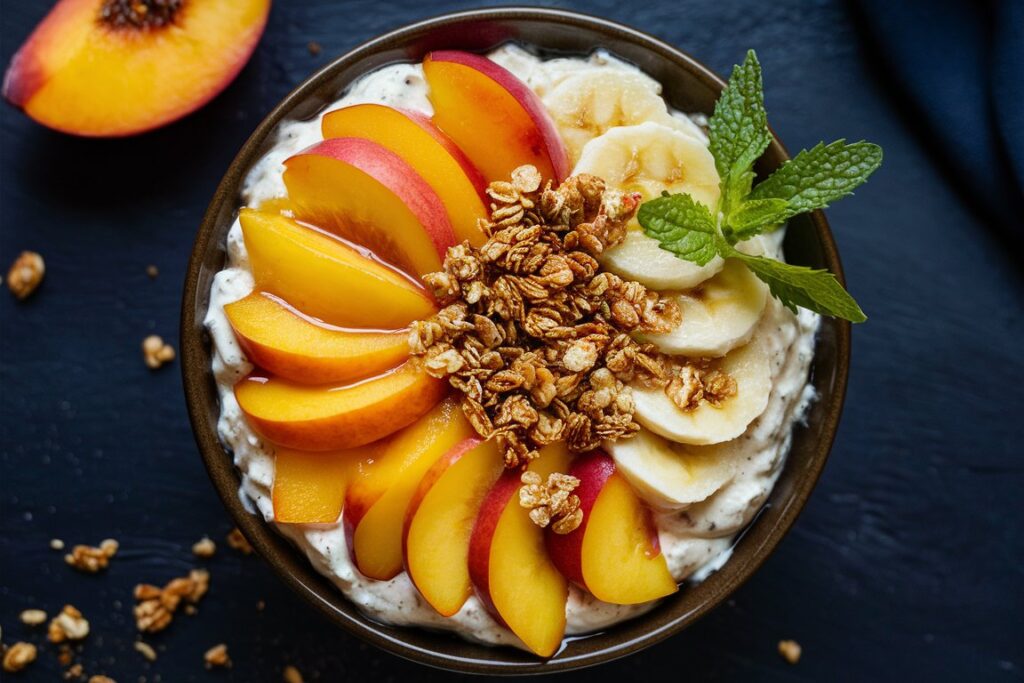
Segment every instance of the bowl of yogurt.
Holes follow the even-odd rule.
[[[615,197],[656,196],[661,191],[718,192],[705,126],[724,83],[683,52],[629,27],[563,10],[503,8],[454,13],[405,27],[359,46],[309,78],[279,104],[247,140],[217,190],[196,239],[185,288],[181,343],[186,394],[196,440],[217,491],[245,535],[288,585],[342,628],[390,652],[426,664],[458,671],[495,674],[543,673],[589,666],[630,654],[676,633],[722,602],[760,566],[793,523],[821,474],[839,422],[848,372],[850,324],[802,310],[794,314],[726,262],[698,267],[675,259],[629,223],[596,261],[617,281],[638,283],[682,313],[671,326],[637,331],[634,338],[665,358],[700,358],[740,388],[730,403],[694,405],[681,421],[662,391],[633,385],[629,408],[636,420],[629,437],[600,443],[601,457],[566,472],[613,472],[624,493],[585,495],[589,473],[576,477],[587,518],[600,519],[596,502],[619,495],[635,501],[651,542],[644,554],[652,592],[624,590],[587,569],[560,538],[547,543],[557,581],[555,612],[520,626],[514,605],[502,606],[501,573],[470,560],[467,595],[434,578],[411,558],[411,512],[390,555],[379,500],[393,501],[398,485],[376,492],[390,457],[373,443],[410,453],[431,439],[469,444],[476,435],[456,434],[438,383],[398,368],[381,375],[398,387],[384,420],[346,419],[329,428],[333,412],[301,414],[317,387],[303,377],[330,379],[354,395],[385,380],[367,379],[372,367],[391,368],[407,353],[404,321],[430,317],[429,298],[415,276],[440,268],[398,230],[413,218],[436,243],[446,224],[457,242],[471,235],[455,181],[419,191],[447,208],[448,222],[412,197],[390,215],[395,234],[369,249],[355,232],[339,240],[310,227],[327,209],[302,195],[308,177],[361,168],[400,197],[434,169],[394,181],[366,159],[375,148],[349,139],[351,126],[379,127],[386,136],[406,125],[413,137],[431,120],[458,142],[450,156],[478,190],[503,172],[498,154],[473,152],[480,128],[447,121],[435,71],[452,61],[507,80],[545,123],[526,167],[554,177],[599,177]],[[756,253],[842,274],[839,256],[821,211],[792,218],[786,228],[739,245]],[[365,263],[362,276],[389,281],[390,298],[375,303],[371,296],[323,296],[326,286],[363,286],[311,261],[279,261],[303,250],[329,252],[331,263]],[[301,344],[345,344],[356,314],[372,334],[359,337],[360,353],[305,355]],[[767,174],[789,157],[774,141],[755,169]],[[478,519],[460,543],[483,547],[494,563],[498,546],[481,541]],[[410,497],[388,505],[429,507],[428,488],[421,480]],[[515,484],[491,527],[520,512]],[[487,220],[502,206],[491,184],[481,196]],[[340,174],[338,180],[354,197],[378,191]],[[333,508],[329,481],[354,481]],[[363,459],[351,467],[327,455],[345,451]],[[489,502],[499,485],[479,468]],[[419,157],[395,168],[421,170]],[[526,180],[523,192],[543,191]],[[289,271],[306,282],[288,283]]]

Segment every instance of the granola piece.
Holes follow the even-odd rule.
[[[134,642],[133,647],[138,652],[147,660],[151,662],[157,660],[157,654],[154,648],[146,642],[140,640]]]
[[[23,300],[30,296],[38,287],[42,281],[45,274],[45,263],[40,254],[30,251],[23,251],[10,267],[7,276],[8,288],[19,300]]]
[[[283,669],[282,676],[284,683],[303,683],[303,677],[296,667],[289,665]]]
[[[309,41],[307,44],[307,49],[310,55],[315,57],[320,54],[322,50],[322,46],[318,42],[314,41]]]
[[[64,549],[65,545],[64,541],[60,539],[55,538],[50,540],[49,546],[52,550],[59,551]]]
[[[216,551],[216,545],[214,541],[206,536],[204,536],[192,546],[192,553],[196,556],[202,558],[208,558],[213,557]]]
[[[80,680],[84,675],[84,669],[81,663],[75,663],[68,668],[63,674],[63,678],[66,680]]]
[[[159,274],[159,270],[157,266],[152,264],[147,266],[146,271],[147,276],[151,279],[156,279]]]
[[[114,679],[104,675],[93,675],[88,679],[88,683],[117,683]]]
[[[40,625],[46,622],[47,618],[46,612],[40,609],[28,609],[21,612],[19,616],[22,623],[29,626],[35,626]]]
[[[11,673],[15,673],[23,670],[37,658],[37,649],[35,645],[25,642],[16,642],[7,649],[3,656],[2,665],[4,671]]]
[[[229,547],[240,552],[245,555],[250,555],[254,550],[239,528],[235,527],[229,533],[226,538]]]
[[[228,653],[226,644],[220,643],[207,650],[204,654],[204,661],[206,669],[211,669],[215,667],[226,668],[231,667],[232,663]]]
[[[173,347],[163,341],[159,335],[150,335],[143,340],[142,347],[143,355],[146,366],[152,369],[157,369],[166,363],[173,361],[176,355]]]
[[[67,564],[80,571],[88,573],[96,573],[106,568],[109,564],[110,559],[116,554],[119,548],[118,542],[113,539],[104,539],[98,547],[82,545],[74,546],[71,553],[65,555],[64,559]]]
[[[49,622],[47,637],[51,643],[60,643],[84,639],[90,633],[90,625],[81,612],[71,605],[65,605],[61,612]]]
[[[794,665],[798,663],[802,653],[802,649],[799,643],[794,640],[783,640],[778,642],[778,652],[789,664]]]
[[[579,498],[572,493],[580,483],[578,478],[559,473],[551,473],[545,482],[536,472],[526,471],[521,476],[522,486],[519,491],[520,505],[529,510],[530,519],[541,528],[545,528],[550,524],[555,533],[567,534],[579,527],[583,517]]]
[[[185,577],[180,577],[172,580],[162,588],[149,584],[137,584],[134,591],[136,603],[133,611],[139,632],[156,633],[169,626],[178,607],[184,602],[186,612],[198,603],[208,590],[210,575],[206,570],[194,569]]]

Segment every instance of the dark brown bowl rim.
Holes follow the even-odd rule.
[[[723,602],[760,567],[794,523],[822,472],[837,431],[846,391],[851,346],[849,322],[824,319],[834,334],[836,368],[832,376],[831,392],[817,400],[823,404],[822,429],[811,460],[789,498],[778,502],[780,516],[761,544],[745,552],[749,559],[738,568],[733,559],[711,577],[725,577],[720,590],[693,610],[669,604],[685,591],[663,601],[672,618],[656,628],[644,628],[639,636],[597,648],[595,638],[619,630],[620,625],[577,641],[584,649],[576,655],[529,661],[507,655],[508,648],[459,643],[457,648],[475,650],[475,656],[460,656],[442,648],[420,647],[402,639],[404,629],[385,626],[358,613],[348,614],[331,604],[341,595],[332,585],[323,590],[323,581],[294,546],[282,551],[282,537],[259,517],[250,513],[238,497],[240,478],[209,417],[219,412],[219,401],[211,379],[209,343],[201,327],[209,293],[198,289],[202,265],[210,249],[223,249],[215,239],[221,230],[224,204],[237,211],[240,186],[246,172],[259,157],[261,147],[280,122],[298,104],[311,97],[317,86],[341,68],[398,42],[464,22],[485,20],[524,20],[585,27],[607,37],[632,43],[671,61],[717,92],[725,85],[721,78],[685,53],[636,29],[608,20],[568,10],[522,7],[498,7],[449,13],[413,23],[357,46],[302,82],[278,104],[254,131],[231,163],[204,216],[193,247],[184,284],[180,337],[183,379],[190,422],[203,460],[220,498],[244,534],[288,586],[348,632],[403,658],[451,671],[482,674],[536,674],[579,669],[620,658],[650,646],[678,632]],[[845,285],[839,254],[823,212],[817,211],[808,217],[826,266]],[[777,139],[767,153],[780,160],[790,158]]]

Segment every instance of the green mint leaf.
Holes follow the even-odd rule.
[[[811,149],[802,151],[793,159],[786,162],[770,176],[756,186],[750,196],[751,200],[778,199],[786,201],[790,208],[786,217],[826,207],[832,202],[850,194],[870,176],[882,163],[883,151],[878,145],[862,141],[847,145],[843,139],[827,145],[820,143]]]
[[[731,240],[740,241],[778,227],[788,217],[789,203],[783,199],[770,198],[744,201],[727,217],[726,223],[730,229],[729,233]]]
[[[769,145],[772,139],[767,123],[763,100],[761,69],[755,53],[750,49],[742,65],[735,66],[728,83],[716,104],[713,114],[709,120],[709,146],[720,178],[721,206],[724,214],[729,214],[750,191],[754,175],[752,169],[754,163]]]
[[[866,316],[852,297],[844,290],[833,274],[826,270],[817,270],[785,263],[768,258],[744,254],[731,248],[725,256],[742,260],[758,278],[768,284],[771,294],[795,313],[798,306],[826,315],[857,323],[866,321]]]
[[[661,248],[671,252],[680,258],[704,266],[718,254],[716,227],[714,219],[707,207],[696,201],[688,194],[663,195],[642,204],[637,215],[638,220],[647,235],[658,241]]]

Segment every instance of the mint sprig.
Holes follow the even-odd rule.
[[[864,141],[847,144],[844,139],[803,150],[755,187],[753,165],[772,141],[763,103],[761,69],[754,50],[750,50],[742,64],[735,67],[709,121],[710,147],[720,179],[720,196],[717,206],[708,208],[685,193],[661,196],[643,203],[637,217],[646,234],[657,240],[662,248],[687,261],[704,266],[716,256],[741,261],[760,279],[768,284],[771,294],[793,311],[800,306],[821,314],[856,322],[867,320],[864,313],[831,272],[793,265],[762,256],[752,256],[735,249],[736,243],[778,228],[793,216],[826,207],[832,202],[850,194],[880,166],[883,157],[881,147]]]

